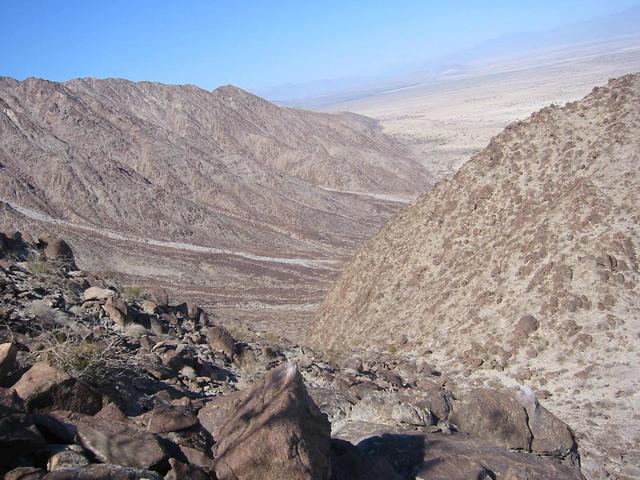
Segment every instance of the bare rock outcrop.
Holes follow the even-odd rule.
[[[287,478],[294,480],[328,480],[330,476],[329,450],[330,446],[330,427],[326,416],[322,414],[307,393],[301,376],[294,364],[285,364],[271,372],[263,379],[234,400],[234,406],[218,432],[218,442],[215,447],[216,473],[219,480],[262,478],[266,480]]]

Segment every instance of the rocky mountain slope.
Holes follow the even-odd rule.
[[[65,241],[48,236],[28,244],[19,232],[0,236],[0,476],[5,479],[88,480],[185,479],[208,480],[403,480],[427,478],[438,480],[534,478],[540,480],[583,480],[573,431],[523,390],[483,389],[461,394],[450,377],[424,361],[381,353],[330,359],[308,349],[245,330],[229,330],[222,325],[224,319],[208,314],[193,303],[169,302],[165,291],[122,288],[92,273],[77,270],[73,251]]]
[[[355,345],[376,349],[386,344],[390,349],[427,358],[472,384],[525,384],[546,401],[553,412],[574,427],[582,449],[583,466],[591,478],[640,478],[640,415],[640,378],[637,373],[640,356],[640,298],[638,248],[640,241],[640,75],[627,75],[596,89],[581,101],[545,108],[524,121],[511,124],[481,152],[470,159],[449,181],[444,181],[399,214],[362,248],[323,303],[313,334],[316,344],[349,350]]]
[[[232,86],[222,87],[210,92],[189,85],[177,86],[112,79],[82,79],[59,83],[32,78],[22,81],[0,77],[0,191],[4,226],[38,234],[53,228],[63,233],[77,250],[80,261],[86,268],[134,272],[147,281],[184,284],[184,277],[193,281],[192,289],[206,292],[212,274],[230,277],[226,285],[241,283],[258,291],[263,285],[246,270],[276,270],[268,276],[273,284],[290,275],[280,265],[308,266],[307,259],[342,261],[402,204],[392,199],[414,196],[431,185],[427,172],[409,157],[404,147],[383,134],[375,121],[355,114],[325,114],[282,108]],[[215,257],[168,267],[162,263],[165,257],[181,259],[185,250]],[[131,254],[142,245],[155,251],[142,262]],[[105,236],[113,251],[115,238],[122,246],[114,252],[103,252]],[[314,265],[330,276],[328,263]],[[212,299],[218,301],[234,293],[220,292]],[[265,301],[265,295],[256,294],[256,300]],[[201,272],[203,262],[210,271]],[[303,296],[316,295],[307,290]]]

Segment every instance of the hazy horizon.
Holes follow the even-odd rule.
[[[352,2],[345,6],[337,2],[307,5],[284,2],[222,2],[215,4],[197,1],[179,5],[137,2],[133,5],[118,1],[98,6],[75,1],[61,3],[32,1],[0,6],[2,17],[13,19],[5,27],[5,35],[17,41],[4,43],[0,50],[3,60],[0,75],[21,79],[33,76],[59,81],[80,77],[110,77],[196,85],[209,89],[228,83],[271,97],[269,93],[299,85],[327,84],[340,79],[357,83],[358,79],[420,69],[430,61],[479,47],[501,37],[539,32],[615,14],[640,5],[636,0],[616,0],[605,5],[601,2],[521,2],[516,5],[502,0],[483,5],[467,1],[450,2],[446,5],[429,2],[404,2],[400,4]]]

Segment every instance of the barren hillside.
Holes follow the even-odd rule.
[[[123,272],[147,282],[162,282],[201,292],[208,301],[226,302],[241,289],[249,290],[244,301],[268,301],[274,292],[313,303],[336,268],[402,204],[387,197],[408,199],[431,186],[429,176],[396,141],[381,133],[376,121],[353,114],[323,114],[279,107],[232,86],[222,87],[210,92],[189,85],[175,86],[115,79],[82,79],[59,83],[31,78],[21,82],[7,78],[0,78],[0,200],[4,201],[3,225],[35,233],[50,229],[65,230],[85,268]],[[313,267],[317,270],[306,276],[295,270]],[[214,277],[221,281],[215,296],[211,286]],[[299,281],[300,276],[313,279]]]
[[[560,107],[547,107],[524,121],[511,124],[481,152],[470,159],[449,182],[445,180],[397,216],[359,252],[326,299],[314,327],[313,338],[318,345],[348,349],[356,345],[378,350],[381,345],[421,356],[455,371],[472,384],[496,383],[531,385],[539,397],[546,398],[551,410],[575,429],[582,448],[583,467],[592,478],[618,478],[639,476],[640,382],[637,371],[640,354],[640,299],[638,249],[639,242],[640,75],[627,75],[595,90],[583,100]]]

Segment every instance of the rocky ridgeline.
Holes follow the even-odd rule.
[[[195,305],[171,303],[163,291],[142,292],[132,288],[121,289],[76,268],[72,251],[64,241],[49,237],[27,244],[19,234],[0,236],[0,306],[0,469],[6,479],[319,479],[582,479],[575,440],[570,428],[551,414],[527,391],[459,390],[448,377],[423,361],[381,353],[328,359],[296,344],[267,342],[249,330],[233,333]]]

